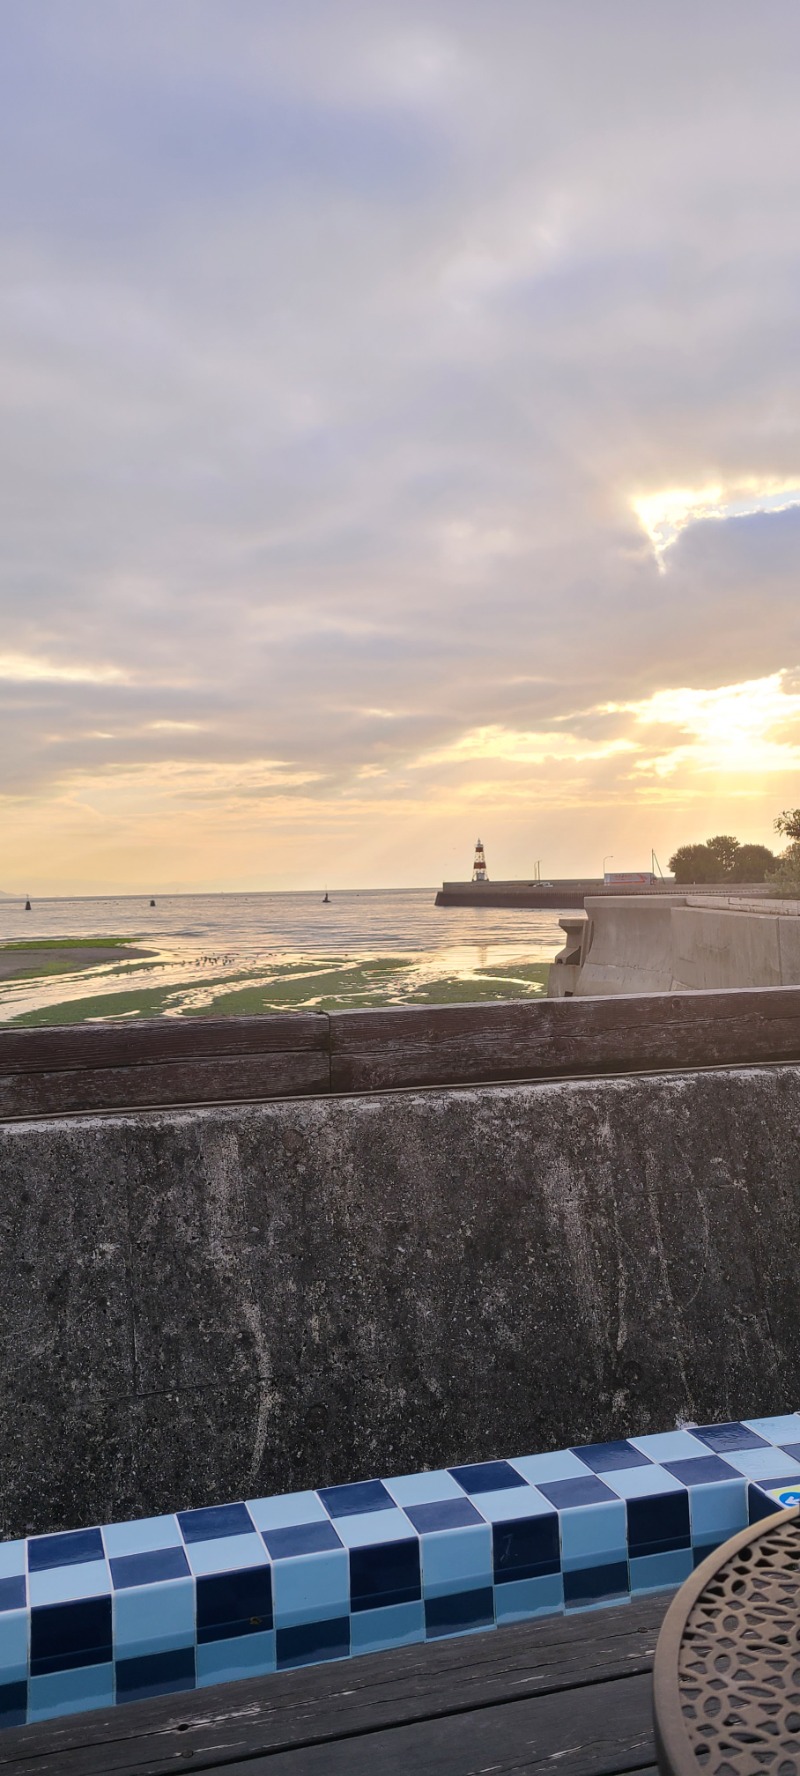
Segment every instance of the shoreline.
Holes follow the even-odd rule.
[[[53,975],[78,973],[108,962],[150,959],[156,955],[156,951],[135,947],[125,938],[99,939],[32,939],[0,943],[0,982],[24,979],[37,980]]]

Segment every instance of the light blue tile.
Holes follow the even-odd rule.
[[[730,1465],[749,1478],[756,1480],[776,1478],[785,1478],[790,1479],[800,1474],[800,1462],[772,1446],[764,1448],[745,1449],[730,1454],[726,1452],[725,1459]]]
[[[495,1590],[495,1603],[497,1625],[525,1620],[538,1615],[563,1613],[564,1607],[563,1579],[559,1573],[530,1579],[514,1581],[497,1586]]]
[[[197,1577],[269,1564],[267,1554],[260,1536],[253,1532],[206,1541],[187,1544],[185,1550],[191,1569]]]
[[[353,1654],[386,1650],[398,1646],[422,1642],[425,1638],[424,1606],[420,1601],[371,1610],[355,1612],[351,1620],[351,1648]]]
[[[26,1540],[16,1540],[0,1544],[0,1578],[15,1577],[24,1575],[26,1570]]]
[[[615,1594],[611,1597],[600,1598],[596,1601],[567,1604],[566,1612],[570,1615],[624,1606],[631,1602],[631,1592]]]
[[[171,1649],[195,1643],[195,1586],[190,1577],[116,1591],[113,1597],[113,1628],[116,1657],[127,1657]]]
[[[153,1551],[184,1546],[175,1516],[161,1516],[152,1518],[114,1524],[103,1527],[101,1531],[107,1555],[115,1558],[134,1553]]]
[[[274,1672],[276,1668],[275,1635],[274,1630],[198,1645],[196,1655],[197,1687]]]
[[[689,1488],[690,1518],[693,1541],[713,1538],[724,1539],[746,1526],[748,1520],[746,1491],[746,1481],[715,1482],[708,1485]]]
[[[488,1521],[494,1524],[543,1514],[554,1511],[554,1506],[530,1485],[517,1488],[511,1488],[472,1496],[470,1502]]]
[[[29,1721],[36,1721],[96,1708],[112,1706],[114,1700],[113,1665],[109,1663],[31,1678],[29,1686]]]
[[[389,1542],[412,1539],[416,1534],[410,1522],[399,1508],[393,1507],[388,1509],[336,1518],[336,1532],[348,1548],[357,1548]]]
[[[632,1557],[630,1561],[630,1571],[631,1591],[638,1594],[676,1588],[693,1572],[692,1549],[684,1550],[674,1550],[641,1557]]]
[[[627,1527],[625,1502],[621,1501],[564,1509],[559,1512],[562,1556],[564,1564],[575,1561],[582,1565],[603,1564],[610,1554],[623,1550],[621,1558],[627,1558]]]
[[[13,1681],[10,1672],[25,1675],[27,1671],[28,1657],[28,1611],[23,1609],[0,1612],[0,1681],[7,1682]]]
[[[564,1450],[545,1454],[513,1458],[510,1463],[529,1484],[548,1483],[571,1478],[584,1478],[593,1471],[569,1450]]]
[[[682,1483],[656,1463],[652,1465],[618,1470],[598,1476],[606,1485],[624,1499],[637,1498],[684,1490]]]
[[[420,1536],[423,1590],[426,1597],[442,1596],[493,1585],[492,1541],[491,1530],[488,1525],[475,1525],[465,1528],[432,1532]]]
[[[273,1593],[275,1624],[278,1628],[337,1618],[349,1614],[349,1563],[347,1551],[341,1550],[288,1558],[276,1562],[273,1568]]]
[[[111,1587],[109,1570],[106,1562],[97,1560],[70,1566],[59,1567],[29,1574],[29,1599],[31,1606],[84,1599],[110,1593]]]
[[[676,1430],[671,1432],[652,1434],[628,1439],[633,1446],[656,1462],[675,1462],[709,1455],[708,1447],[688,1431]]]
[[[281,1529],[311,1523],[329,1520],[328,1514],[315,1492],[307,1491],[287,1495],[246,1501],[248,1511],[259,1530]]]
[[[463,1499],[464,1491],[448,1472],[442,1470],[398,1477],[383,1482],[397,1504],[403,1506],[438,1502],[448,1499]]]
[[[800,1413],[788,1414],[751,1420],[742,1420],[746,1427],[777,1445],[800,1442]]]

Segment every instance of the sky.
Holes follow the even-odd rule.
[[[787,0],[429,0],[0,0],[0,889],[35,894],[422,885],[468,876],[478,835],[495,878],[636,869],[717,831],[774,845],[773,815],[800,802],[800,10]]]

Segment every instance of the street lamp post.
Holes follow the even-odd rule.
[[[605,882],[606,869],[606,865],[608,861],[612,861],[614,854],[607,854],[603,860],[603,878]]]

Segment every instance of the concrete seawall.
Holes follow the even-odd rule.
[[[8,1125],[0,1131],[0,1288],[2,1336],[0,1531],[4,1536],[584,1441],[672,1425],[777,1411],[797,1404],[800,1313],[795,1267],[800,1221],[800,1067],[786,1066],[657,1077],[448,1090]]]
[[[561,920],[568,941],[551,971],[547,992],[552,996],[594,997],[795,986],[800,983],[800,902],[737,896],[714,897],[675,893],[661,897],[586,898],[586,922]]]

